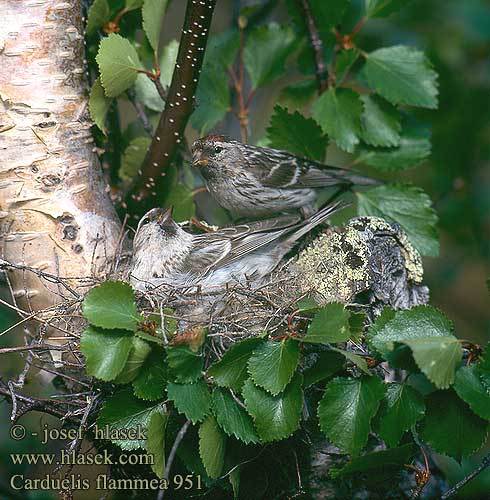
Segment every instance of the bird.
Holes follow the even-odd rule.
[[[325,187],[335,187],[347,189],[354,185],[368,186],[379,185],[380,181],[361,175],[354,171],[325,165],[314,161],[296,156],[286,151],[254,146],[229,139],[221,135],[209,135],[194,141],[192,148],[192,165],[198,169],[204,178],[207,189],[216,202],[236,217],[253,218],[269,216],[280,213],[300,212],[304,218],[310,215],[315,211],[316,190]]]
[[[327,220],[330,215],[347,205],[342,202],[337,202],[325,207],[306,219],[294,214],[227,227],[203,234],[192,234],[186,231],[172,219],[172,209],[154,208],[145,214],[139,222],[133,242],[133,254],[130,267],[130,281],[134,288],[143,291],[158,287],[187,290],[196,288],[203,293],[221,290],[234,283],[258,283],[276,268],[283,258],[305,234]]]

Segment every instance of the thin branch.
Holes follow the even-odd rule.
[[[137,100],[135,92],[132,88],[127,91],[127,96],[129,100],[133,106],[140,121],[144,129],[148,133],[149,137],[153,135],[153,128],[145,111],[144,107],[141,102]]]
[[[318,84],[318,89],[320,94],[328,89],[328,74],[326,65],[324,61],[324,54],[323,43],[320,37],[308,0],[298,0],[304,12],[310,39],[310,42],[314,53],[316,72],[316,76]]]
[[[160,78],[156,78],[153,80],[159,95],[163,101],[166,101],[168,98],[168,93],[166,89],[165,90],[160,80]]]
[[[183,138],[183,134],[189,117],[194,107],[194,100],[208,37],[211,22],[216,0],[188,0],[178,54],[167,99],[150,147],[143,163],[142,172],[129,194],[127,201],[130,210],[136,213],[140,213],[150,207],[155,200],[158,189],[157,181],[166,174],[165,170],[169,167]]]
[[[173,463],[179,446],[186,433],[191,422],[188,419],[183,425],[179,431],[177,435],[167,460],[165,469],[164,474],[164,478],[168,480]],[[161,500],[164,498],[165,490],[161,489],[158,494],[157,500]]]
[[[453,496],[464,486],[487,468],[490,467],[490,454],[488,454],[482,461],[479,466],[464,478],[460,481],[453,487],[444,493],[441,498],[443,500],[447,499]]]

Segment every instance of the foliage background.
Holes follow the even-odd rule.
[[[440,105],[437,111],[418,111],[422,118],[432,124],[432,156],[419,167],[403,174],[403,178],[422,186],[434,201],[440,220],[441,251],[439,258],[425,258],[426,281],[431,290],[432,304],[443,310],[455,323],[458,336],[482,343],[490,339],[490,312],[486,279],[489,274],[490,228],[490,4],[483,0],[412,0],[398,13],[386,19],[372,20],[364,27],[359,39],[359,45],[366,49],[402,44],[413,45],[426,52],[439,74]],[[252,110],[252,141],[263,136],[280,87],[276,84],[267,87],[255,101]],[[163,32],[165,42],[178,36],[186,2],[175,1],[170,4]],[[218,0],[212,31],[219,32],[229,26],[237,9],[237,2],[230,0]],[[239,128],[234,117],[229,117],[219,128],[235,138],[239,138]],[[1,376],[16,372],[18,357],[14,357],[2,363]],[[13,323],[15,317],[3,307],[0,311],[0,331]],[[288,23],[286,8],[281,4],[274,12],[271,19]],[[0,437],[0,449],[4,455],[11,450],[11,442],[3,431]],[[328,154],[333,164],[340,164],[344,154],[332,147]],[[5,346],[16,342],[11,335],[0,337],[0,345]],[[0,477],[7,477],[13,472],[3,469],[10,464],[0,462]],[[7,419],[6,408],[3,404],[2,419]],[[23,443],[30,448],[34,444]],[[195,138],[191,131],[189,139]]]

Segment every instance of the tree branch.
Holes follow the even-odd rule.
[[[133,106],[140,121],[145,131],[151,136],[153,135],[153,129],[143,106],[142,103],[137,100],[136,95],[133,89],[128,89],[126,93],[129,100]]]
[[[320,94],[327,90],[328,86],[328,75],[327,68],[324,61],[323,43],[319,35],[318,31],[308,0],[298,0],[304,12],[306,23],[308,29],[311,45],[314,53],[316,72],[316,76],[318,84],[318,89]]]
[[[482,472],[488,467],[490,467],[490,454],[488,454],[482,461],[479,466],[459,482],[453,487],[444,493],[441,498],[443,500],[447,499],[453,496],[464,486]]]
[[[151,144],[144,161],[141,174],[130,192],[127,202],[130,209],[136,213],[140,213],[150,207],[158,191],[158,179],[165,175],[165,171],[170,165],[182,139],[186,124],[194,106],[194,99],[204,55],[211,22],[216,0],[188,0],[184,24],[175,67],[165,106]]]

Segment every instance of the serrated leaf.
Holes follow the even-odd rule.
[[[377,422],[377,432],[390,448],[397,446],[405,431],[409,430],[414,424],[424,416],[425,410],[425,405],[422,397],[416,390],[405,384],[392,383],[387,385],[385,397],[381,404],[379,415]]]
[[[355,192],[358,199],[358,215],[370,215],[384,218],[390,221],[397,222],[407,234],[411,242],[422,255],[437,256],[439,252],[439,245],[436,228],[438,218],[432,206],[429,196],[418,187],[395,185],[384,185],[361,192]]]
[[[97,32],[96,31],[107,23],[111,19],[111,14],[110,7],[107,0],[94,0],[88,9],[87,18],[86,35],[90,36]]]
[[[135,84],[135,92],[138,100],[151,110],[161,112],[165,108],[165,103],[160,96],[153,81],[146,75],[142,74],[138,74]],[[160,81],[164,89],[170,85],[178,51],[179,43],[177,40],[172,40],[162,48],[160,59]]]
[[[268,84],[280,77],[285,71],[285,64],[287,57],[293,52],[296,38],[293,31],[289,27],[281,26],[275,23],[271,23],[266,26],[260,26],[252,30],[247,37],[244,52],[244,63],[250,78],[253,89]]]
[[[106,400],[100,413],[97,420],[97,424],[100,429],[108,426],[109,437],[123,431],[134,435],[130,437],[138,438],[146,433],[152,414],[157,411],[161,411],[161,406],[152,404],[141,400],[134,397],[130,388],[127,387],[122,389]],[[120,447],[124,450],[132,450],[145,447],[145,439],[111,439],[112,442]]]
[[[349,72],[354,64],[358,60],[360,53],[357,48],[353,48],[348,50],[343,50],[337,55],[336,64],[336,76],[337,82],[342,82]]]
[[[322,94],[312,105],[312,114],[317,123],[321,126],[322,130],[332,138],[340,148],[348,152],[353,152],[355,147],[359,142],[359,136],[361,132],[361,124],[360,120],[362,111],[362,104],[358,94],[349,89],[339,89],[331,88]]]
[[[226,438],[219,428],[215,419],[213,416],[209,416],[200,426],[199,431],[199,450],[201,459],[209,477],[216,479],[221,475],[223,469],[226,443]]]
[[[133,386],[134,394],[138,397],[145,400],[157,400],[163,398],[167,379],[167,372],[165,362],[164,351],[160,348],[154,348],[146,360],[132,384]]]
[[[363,377],[359,379],[347,378],[337,378],[327,383],[323,397],[318,405],[318,416],[321,429],[334,444],[351,455],[357,455],[366,444],[370,428],[370,423],[378,409],[380,401],[384,395],[385,389],[383,384],[378,378],[374,377]]]
[[[152,470],[159,479],[163,479],[165,470],[165,432],[168,419],[168,415],[161,410],[152,413],[148,427],[148,436],[145,445],[148,454],[152,456],[153,458],[151,465]]]
[[[477,365],[460,367],[456,373],[454,385],[455,390],[461,399],[463,399],[478,416],[487,420],[490,420],[490,389],[483,384],[481,379],[479,370]]]
[[[96,78],[90,92],[89,101],[89,110],[91,118],[96,125],[104,134],[106,133],[105,120],[113,99],[105,97],[104,90],[100,82],[100,78]]]
[[[255,384],[265,389],[274,395],[282,391],[291,380],[296,370],[299,360],[299,344],[293,340],[287,339],[279,342],[275,341],[268,341],[258,346],[253,352],[248,362],[248,370]]]
[[[133,336],[127,330],[104,330],[89,326],[83,333],[81,337],[80,349],[86,360],[86,371],[88,375],[92,376],[105,381],[110,381],[115,379],[122,371],[127,361],[132,348],[132,342]]]
[[[219,425],[228,436],[233,436],[242,441],[246,444],[258,442],[258,437],[254,429],[253,422],[251,418],[243,408],[238,404],[227,390],[216,388],[212,394],[212,402],[213,412]]]
[[[365,0],[365,4],[366,16],[371,18],[376,17],[385,17],[399,10],[403,7],[407,5],[411,0]]]
[[[455,370],[461,361],[462,353],[460,341],[452,335],[453,327],[452,322],[436,309],[428,306],[418,306],[409,310],[399,311],[389,320],[380,327],[375,324],[374,330],[370,330],[368,335],[370,344],[385,357],[388,352],[393,350],[396,342],[403,343],[410,347],[417,365],[426,376],[439,388],[446,388],[453,383]]]
[[[429,136],[427,132],[405,127],[400,138],[399,146],[394,148],[373,148],[365,147],[361,148],[356,163],[360,162],[383,171],[397,171],[415,167],[431,155],[431,144]]]
[[[236,343],[230,347],[219,361],[215,363],[208,369],[207,374],[213,377],[216,384],[223,387],[228,387],[236,391],[241,391],[243,383],[248,377],[247,367],[248,361],[254,349],[260,344],[264,342],[261,338],[250,338]]]
[[[449,391],[438,391],[428,396],[426,416],[422,423],[419,434],[422,440],[428,444],[436,451],[453,457],[460,461],[462,457],[466,457],[479,449],[485,442],[488,430],[488,423],[473,413],[465,402],[460,399],[452,390]]]
[[[307,333],[302,339],[303,342],[314,343],[337,343],[347,341],[350,337],[349,319],[350,315],[349,311],[340,303],[329,303],[317,312],[308,328]]]
[[[239,43],[238,32],[231,30],[211,37],[208,44],[196,95],[197,107],[191,116],[190,123],[203,136],[220,121],[231,108],[231,96],[228,78],[228,67],[232,65],[238,51]]]
[[[247,410],[254,420],[255,427],[262,442],[266,442],[283,439],[289,436],[299,428],[301,413],[303,405],[303,396],[301,388],[302,378],[300,374],[296,374],[295,376],[282,393],[276,396],[272,395],[260,388],[255,386],[251,379],[247,379],[244,384],[242,392]]]
[[[151,143],[151,138],[141,136],[143,137],[138,137],[132,140],[125,150],[123,155],[119,172],[119,176],[122,180],[131,181],[137,176],[142,165],[148,149]]]
[[[270,120],[270,125],[267,129],[267,135],[270,147],[282,150],[286,150],[301,157],[307,158],[319,161],[323,161],[328,143],[328,138],[323,134],[319,125],[312,118],[306,118],[298,112],[290,113],[284,108],[276,105]]]
[[[170,368],[170,372],[177,382],[184,383],[190,383],[195,381],[202,376],[203,364],[203,357],[199,354],[195,353],[187,346],[169,346],[167,349],[167,361]]]
[[[135,48],[128,40],[117,34],[112,33],[107,37],[103,38],[100,43],[99,50],[96,59],[100,72],[101,82],[107,97],[115,97],[119,95],[134,84],[138,74],[138,70],[143,69]]]
[[[358,367],[362,371],[367,375],[372,375],[368,368],[366,360],[361,356],[352,352],[332,347],[331,348],[332,350],[341,354],[348,360]]]
[[[368,54],[364,71],[369,86],[393,104],[403,104],[434,109],[437,108],[438,103],[437,74],[432,68],[423,52],[406,46],[395,46],[386,48],[382,48]]]
[[[413,456],[417,454],[418,450],[414,444],[410,443],[397,448],[369,453],[360,457],[355,458],[349,462],[339,470],[332,470],[330,475],[334,478],[355,474],[372,473],[397,470],[403,468],[405,464],[409,463]]]
[[[82,304],[82,309],[84,317],[93,325],[104,328],[111,329],[115,328],[135,331],[138,323],[142,319],[137,311],[134,296],[133,290],[129,284],[119,281],[108,281],[91,289],[86,295]]]
[[[203,380],[199,380],[192,384],[179,384],[171,382],[167,383],[167,391],[168,399],[172,401],[179,412],[185,414],[186,417],[194,423],[201,421],[210,413],[211,397],[208,388]]]
[[[344,357],[339,353],[332,351],[318,352],[318,357],[314,365],[307,369],[303,373],[304,381],[303,385],[306,388],[333,375],[343,367],[345,363]]]
[[[376,96],[363,95],[361,97],[364,107],[361,119],[362,132],[361,136],[364,142],[373,146],[393,147],[400,145],[400,133],[401,129],[400,116],[397,110],[391,104]]]
[[[145,360],[151,351],[151,346],[143,340],[133,335],[132,340],[132,347],[130,353],[123,370],[116,378],[114,381],[117,384],[125,384],[133,381],[136,377]]]
[[[301,108],[307,105],[317,93],[317,84],[315,80],[311,79],[303,79],[297,82],[282,88],[279,97],[279,102],[285,105],[289,108]]]
[[[332,2],[323,0],[310,0],[309,4],[316,24],[321,33],[325,33],[329,32],[331,28],[341,24],[343,17],[350,3],[350,0],[337,0]]]
[[[163,23],[163,19],[167,6],[168,0],[144,0],[142,9],[143,29],[155,53],[157,53],[160,38],[160,34]]]

